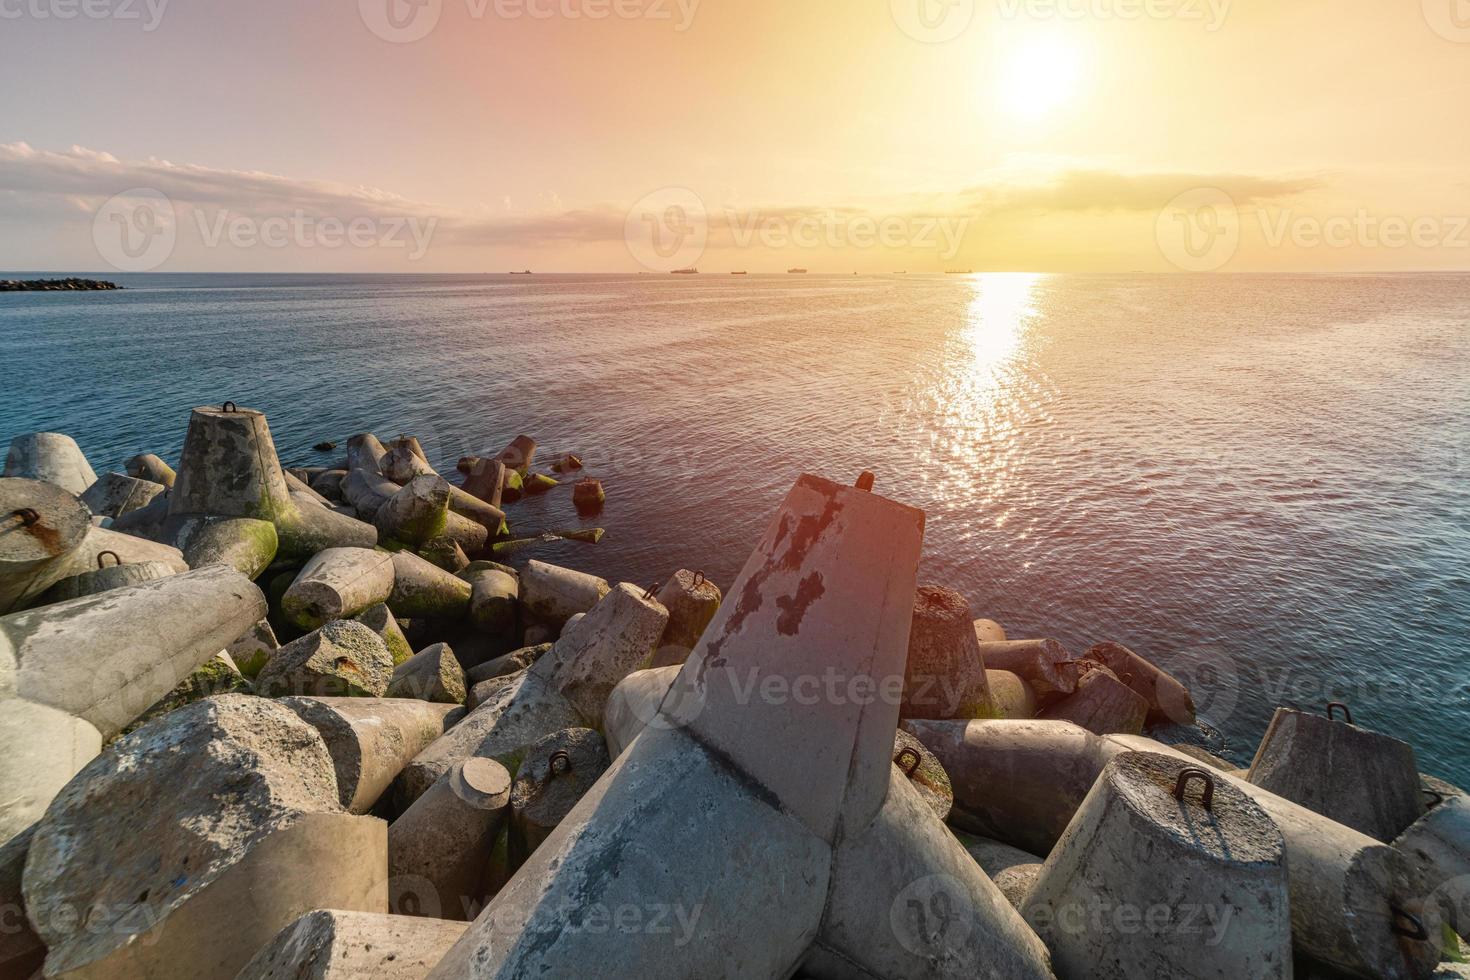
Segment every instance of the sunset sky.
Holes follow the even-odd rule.
[[[712,271],[863,270],[1209,271],[1470,269],[1470,3],[1465,0],[529,0],[251,0],[0,0],[0,270],[108,271],[118,253],[107,235],[152,235],[169,223],[169,248],[125,259],[161,271],[631,272],[684,263]],[[142,190],[154,217],[133,227],[137,196],[106,207],[115,194]]]

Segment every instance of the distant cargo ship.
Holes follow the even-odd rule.
[[[970,275],[974,274],[972,270],[946,270],[946,275]]]
[[[749,274],[745,271],[732,271],[730,275],[746,275]]]
[[[529,275],[534,274],[529,270],[525,270],[520,272],[513,271],[509,274],[513,275]]]
[[[689,268],[673,270],[672,274],[679,275],[694,275],[698,274],[698,268]]]
[[[807,274],[808,270],[804,268],[793,268],[788,270],[788,274]]]

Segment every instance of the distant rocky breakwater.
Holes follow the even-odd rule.
[[[513,505],[527,495],[568,491],[588,521],[607,501],[576,455],[538,467],[532,437],[460,461],[453,482],[434,470],[416,438],[354,434],[329,466],[282,467],[264,414],[229,403],[194,410],[177,466],[146,452],[99,478],[73,439],[53,432],[16,436],[0,484],[0,740],[0,976],[163,978],[770,977],[1459,977],[1457,936],[1470,926],[1470,807],[1462,791],[1422,773],[1406,743],[1353,724],[1348,705],[1278,713],[1247,770],[1177,740],[1197,723],[1189,689],[1136,651],[1104,640],[1077,655],[1050,638],[1013,638],[952,589],[918,582],[924,513],[878,495],[872,473],[849,485],[800,476],[726,594],[696,570],[674,569],[660,586],[619,583],[535,559],[544,543],[600,540],[601,527],[516,534]]]
[[[65,278],[61,279],[17,280],[0,280],[0,292],[49,291],[85,291],[116,290],[123,288],[110,281],[79,278]]]

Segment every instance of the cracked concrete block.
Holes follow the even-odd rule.
[[[17,696],[50,706],[91,722],[107,741],[266,614],[265,597],[255,585],[228,566],[218,565],[0,618],[0,697]]]
[[[511,790],[507,851],[509,870],[518,869],[553,831],[611,765],[607,744],[601,735],[591,729],[575,728],[552,733],[528,748]]]
[[[1189,691],[1182,683],[1146,659],[1121,644],[1106,642],[1094,645],[1084,653],[1082,659],[1101,663],[1148,702],[1150,723],[1172,722],[1183,725],[1192,725],[1196,720],[1196,709]]]
[[[985,712],[990,700],[985,668],[973,627],[974,617],[966,600],[957,592],[937,585],[917,588],[913,601],[913,621],[910,638],[901,716],[907,718],[941,718],[974,717]]]
[[[531,559],[520,573],[520,599],[524,610],[528,617],[558,632],[572,614],[589,612],[610,590],[612,586],[603,578]]]
[[[124,467],[128,475],[137,479],[149,481],[171,488],[176,480],[176,472],[156,454],[146,453],[133,456],[125,462]]]
[[[1076,688],[1077,676],[1074,672],[1061,666],[1071,659],[1064,647],[1057,641],[1050,639],[1000,641],[980,639],[982,630],[993,636],[991,628],[996,625],[985,620],[975,620],[975,627],[980,653],[988,669],[1008,671],[1021,677],[1036,694],[1043,697],[1056,694],[1071,694]]]
[[[294,624],[305,630],[312,630],[334,620],[353,618],[371,607],[384,603],[392,593],[394,580],[394,565],[390,554],[376,550],[356,548],[332,548],[319,553],[307,562],[283,596],[282,609]]]
[[[1073,693],[1051,704],[1037,715],[1042,719],[1072,722],[1096,734],[1120,734],[1137,735],[1141,733],[1148,713],[1148,701],[1115,676],[1111,670],[1100,666],[1089,670],[1081,676]]]
[[[1424,814],[1424,803],[1414,750],[1406,742],[1335,719],[1282,707],[1275,714],[1246,776],[1248,781],[1382,842],[1391,842]]]
[[[97,480],[96,474],[74,439],[67,435],[43,432],[17,436],[11,442],[3,473],[4,477],[37,480],[55,485],[78,497],[85,493]]]
[[[492,850],[509,812],[511,776],[500,763],[475,756],[457,763],[389,827],[390,910],[398,914],[457,920],[473,919],[482,903]]]
[[[1426,897],[1430,890],[1406,857],[1385,845],[1234,775],[1219,775],[1256,802],[1279,828],[1285,840],[1294,943],[1298,953],[1364,980],[1428,976],[1439,957],[1439,945],[1429,937],[1435,917]],[[1106,764],[1113,756],[1130,751],[1154,752],[1194,764],[1192,757],[1143,736],[1097,736],[1065,721],[913,721],[904,723],[943,763],[955,790],[955,825],[1040,854],[1051,851]],[[1415,921],[1425,926],[1426,939],[1414,939],[1405,935]]]
[[[412,657],[414,652],[401,627],[396,618],[385,602],[381,602],[364,610],[352,618],[366,625],[381,637],[385,643],[395,666],[400,665]]]
[[[387,691],[394,668],[386,646],[378,635],[362,623],[338,620],[330,623],[280,648],[256,677],[256,689],[262,696],[383,697]]]
[[[409,552],[400,551],[391,554],[395,576],[393,590],[386,602],[395,615],[406,618],[457,619],[465,615],[469,608],[473,589],[469,583]]]
[[[51,707],[12,697],[0,701],[0,765],[0,845],[18,835],[42,816],[53,798],[79,771],[101,751],[102,739],[97,729],[88,722]]]
[[[109,472],[102,475],[79,499],[96,515],[115,518],[145,506],[168,489],[164,484],[136,478],[122,474]]]
[[[333,760],[341,805],[351,813],[363,814],[370,811],[400,772],[418,754],[464,717],[464,710],[456,705],[401,699],[287,697],[279,701],[319,732]]]
[[[1291,923],[1284,838],[1267,814],[1244,793],[1187,762],[1154,753],[1130,752],[1113,757],[1083,801],[1062,838],[1046,860],[1027,901],[1025,917],[1051,951],[1059,976],[1121,980],[1150,975],[1221,980],[1292,977]]]
[[[421,980],[467,928],[468,924],[421,918],[335,910],[317,910],[304,915],[282,931],[244,966],[234,980]]]
[[[92,527],[87,507],[65,489],[43,481],[7,477],[0,480],[0,613],[23,607],[60,580],[81,570],[73,571],[72,556],[78,552]]]
[[[565,631],[546,655],[537,660],[530,670],[567,698],[583,716],[594,721],[601,719],[608,697],[617,683],[648,660],[667,623],[668,613],[656,600],[645,596],[645,590],[623,582],[609,592],[582,620]]]
[[[278,931],[315,907],[385,912],[386,825],[375,819],[341,812],[332,762],[317,732],[280,704],[255,697],[226,696],[192,704],[124,738],[87,766],[57,797],[34,833],[22,883],[27,908],[47,948],[46,975],[115,980],[180,980],[234,975]],[[65,913],[85,908],[86,916]]]
[[[391,698],[412,698],[431,702],[464,705],[467,696],[464,672],[449,644],[437,643],[421,651],[394,669],[386,695]]]

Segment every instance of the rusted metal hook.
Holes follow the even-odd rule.
[[[1428,931],[1421,919],[1411,913],[1396,905],[1391,905],[1390,910],[1395,920],[1391,928],[1394,933],[1408,939],[1421,942],[1426,941],[1430,938]]]
[[[875,474],[869,471],[864,471],[858,478],[855,485],[858,490],[866,492],[870,492],[874,489],[875,483]]]
[[[225,413],[238,413],[239,410],[237,404],[232,401],[225,401],[222,406],[221,411]]]
[[[569,752],[565,750],[557,750],[549,757],[548,770],[550,777],[554,778],[559,775],[570,772],[572,768],[572,761]]]
[[[1204,782],[1204,790],[1201,803],[1206,810],[1212,812],[1215,787],[1214,778],[1204,769],[1189,767],[1182,770],[1178,777],[1174,791],[1174,796],[1177,801],[1184,802],[1188,784],[1191,779],[1198,778]]]
[[[33,526],[41,520],[41,514],[33,508],[26,507],[14,510],[7,516],[11,518],[18,518],[23,525],[27,527]]]
[[[705,573],[702,571],[696,571],[692,587],[696,590],[700,589],[707,580]]]
[[[912,778],[919,768],[922,762],[922,756],[917,750],[911,747],[904,747],[893,760],[907,778]],[[909,764],[905,765],[904,759],[912,760]]]
[[[1329,720],[1335,720],[1335,710],[1341,708],[1347,724],[1354,724],[1350,709],[1347,704],[1340,702],[1331,702],[1326,705],[1327,716]]]
[[[124,563],[118,553],[109,550],[100,552],[97,556],[96,562],[99,570],[105,568],[104,558],[110,555],[114,559],[115,567],[119,567]]]

